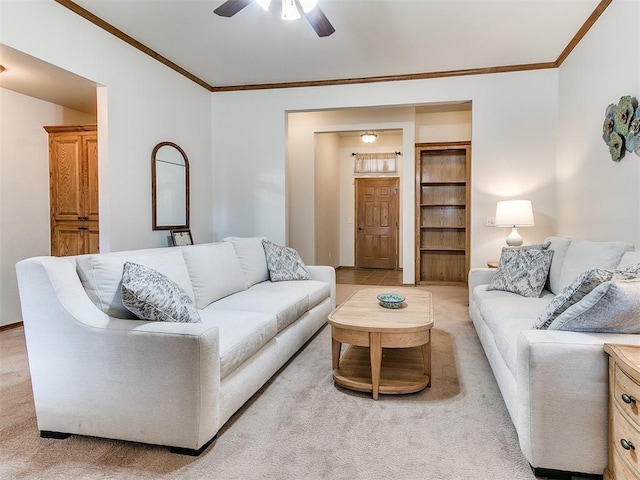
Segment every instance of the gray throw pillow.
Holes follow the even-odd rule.
[[[122,299],[124,306],[142,320],[190,323],[200,323],[201,320],[193,301],[183,288],[158,271],[142,265],[131,262],[126,262],[123,269],[122,286]]]
[[[622,270],[615,270],[593,269],[585,271],[550,302],[531,328],[538,329],[547,329],[552,322],[560,315],[569,308],[579,302],[594,289],[601,284],[613,280],[630,280],[640,277],[640,264],[635,264],[628,267]]]
[[[601,269],[591,269],[583,273],[551,301],[535,322],[532,328],[537,329],[547,329],[552,322],[561,314],[570,307],[578,302],[600,284],[611,280],[614,275],[613,271]]]
[[[263,240],[263,246],[265,253],[267,265],[269,272],[271,282],[293,280],[310,280],[311,276],[302,260],[296,250],[292,248],[277,245],[267,240]]]
[[[554,252],[548,249],[548,244],[540,246],[528,246],[523,248],[503,247],[497,270],[486,290],[499,290],[511,292],[527,297],[539,297],[545,285]]]
[[[583,332],[618,333],[633,334],[640,333],[640,318],[637,314],[640,310],[640,278],[631,280],[614,280],[605,282],[599,285],[581,300],[556,318],[549,326],[549,330],[565,330]]]

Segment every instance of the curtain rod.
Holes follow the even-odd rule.
[[[395,153],[397,155],[402,155],[402,152],[396,151],[397,152],[392,152]],[[358,153],[352,153],[351,156],[355,156],[359,154]],[[373,152],[369,152],[367,153],[371,153]],[[377,153],[379,152],[375,152],[373,153]]]

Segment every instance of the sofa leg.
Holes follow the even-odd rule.
[[[57,439],[66,439],[70,437],[71,435],[70,433],[66,433],[50,431],[43,430],[41,431],[40,432],[40,437],[42,438]]]
[[[558,470],[542,468],[532,467],[532,470],[535,476],[546,479],[561,480],[570,480],[574,477],[593,479],[603,479],[603,475],[593,474],[588,474]]]
[[[217,434],[209,440],[203,446],[198,449],[193,449],[178,447],[170,447],[171,453],[190,456],[198,456],[204,452],[215,440],[217,438]]]

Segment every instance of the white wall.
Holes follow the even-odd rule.
[[[21,317],[15,270],[15,263],[27,257],[38,255],[48,255],[50,251],[49,167],[48,144],[48,133],[43,129],[43,125],[95,124],[95,117],[5,89],[0,88],[0,170],[0,326],[20,321]]]
[[[472,110],[462,111],[436,112],[416,114],[416,143],[470,141],[472,133]]]
[[[336,267],[340,265],[340,207],[341,203],[340,184],[340,160],[339,151],[340,139],[336,133],[315,134],[315,166],[314,170],[315,184],[315,254],[313,263],[332,266]]]
[[[640,157],[628,151],[620,162],[612,162],[607,147],[601,137],[606,106],[617,102],[621,96],[630,95],[640,100],[640,1],[617,0],[611,4],[561,67],[559,75],[559,126],[557,162],[558,192],[557,234],[597,240],[620,240],[630,242],[640,247]]]
[[[153,147],[161,141],[172,141],[181,146],[189,158],[191,172],[191,229],[196,243],[212,240],[211,146],[211,95],[208,91],[94,25],[62,6],[49,0],[32,0],[27,2],[1,2],[0,42],[104,86],[98,94],[99,169],[101,249],[113,251],[167,245],[167,232],[151,231],[151,199],[150,158]]]
[[[214,123],[214,225],[217,237],[240,233],[267,235],[277,242],[289,241],[290,245],[313,255],[312,233],[301,235],[287,230],[287,194],[305,200],[291,212],[306,229],[313,230],[313,211],[306,215],[306,205],[313,206],[313,193],[293,191],[306,188],[297,182],[289,181],[290,192],[285,189],[286,156],[294,155],[299,166],[313,164],[313,132],[338,130],[330,118],[319,125],[293,126],[287,131],[286,112],[378,106],[406,106],[457,101],[473,101],[471,248],[471,266],[483,266],[486,261],[496,259],[507,234],[507,230],[484,226],[486,217],[494,214],[496,200],[512,197],[532,199],[537,225],[522,232],[526,243],[534,243],[553,233],[552,219],[555,206],[555,170],[558,74],[556,70],[535,71],[401,82],[237,92],[213,93]],[[392,108],[388,112],[387,128],[403,129],[403,161],[413,165],[415,137],[415,116],[412,108]],[[414,217],[408,209],[403,212],[404,253],[403,258],[405,283],[413,282],[414,248]],[[238,186],[255,180],[261,187],[268,178],[269,189],[260,188],[256,191],[241,190]],[[370,124],[364,108],[361,120],[351,123],[351,129],[367,128]],[[404,188],[402,204],[411,206],[415,200],[413,189]],[[296,168],[290,175],[313,174],[313,168]],[[394,120],[396,110],[408,110],[407,117]],[[413,183],[405,178],[411,170],[404,168],[405,183]],[[252,141],[247,141],[247,131],[252,133]]]
[[[211,180],[212,128],[210,92],[121,41],[58,4],[49,0],[22,1],[0,2],[0,43],[79,75],[103,86],[98,89],[98,136],[101,251],[113,251],[167,245],[167,232],[151,231],[151,153],[154,146],[161,141],[172,141],[181,146],[188,155],[191,171],[191,229],[196,242],[212,241],[212,221],[213,217]],[[29,248],[2,250],[3,262],[6,254],[11,261],[48,252],[39,243]],[[23,202],[42,214],[44,198],[40,196],[16,196],[15,189],[7,199],[3,190],[3,203]],[[4,303],[15,305],[16,293],[6,290],[3,277],[3,302],[0,313],[3,324],[19,320],[14,309],[4,312]],[[2,104],[2,117],[12,119],[21,113],[12,106]],[[41,144],[40,131],[24,136],[23,145]],[[1,162],[4,173],[6,161],[3,154]]]

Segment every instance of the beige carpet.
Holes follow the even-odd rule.
[[[369,395],[336,388],[332,381],[330,363],[330,330],[327,326],[239,412],[224,427],[212,447],[196,458],[171,454],[166,448],[111,440],[74,436],[64,440],[41,439],[38,435],[30,386],[22,328],[0,332],[0,479],[296,479],[435,479],[514,480],[535,478],[519,449],[516,435],[468,315],[466,289],[457,287],[431,287],[434,297],[436,325],[433,332],[433,387],[415,394],[399,396],[384,395],[376,402]],[[359,287],[339,284],[339,301]]]

